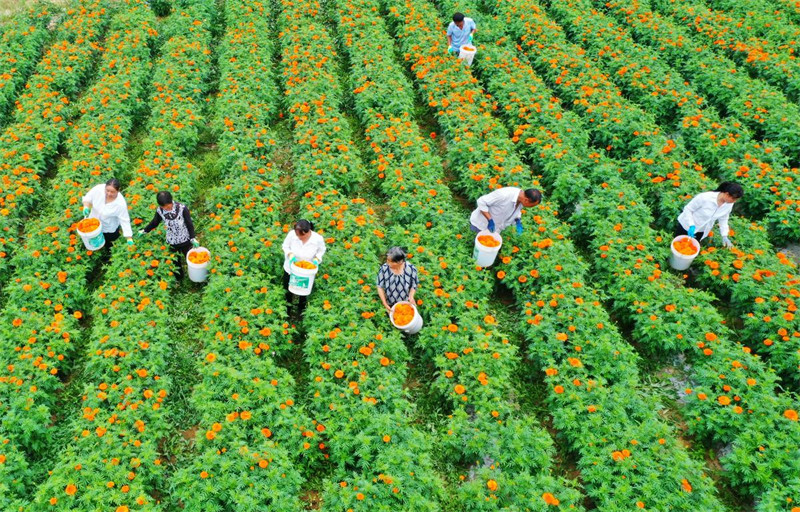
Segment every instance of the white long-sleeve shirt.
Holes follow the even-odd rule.
[[[287,273],[291,273],[291,263],[288,255],[292,254],[299,260],[311,261],[315,258],[321,262],[326,250],[325,241],[321,235],[313,231],[307,242],[303,243],[297,236],[294,230],[290,230],[283,242],[282,247],[285,256],[284,269]]]
[[[700,193],[692,199],[684,208],[682,212],[678,217],[678,221],[687,232],[691,225],[695,225],[697,233],[703,232],[703,238],[707,237],[715,222],[719,222],[720,233],[723,237],[728,236],[729,232],[728,220],[734,203],[724,203],[719,206],[717,202],[720,192],[712,192]]]
[[[471,224],[482,230],[488,229],[488,220],[483,216],[481,212],[489,212],[495,224],[495,231],[499,233],[507,227],[515,223],[516,220],[521,218],[522,203],[517,203],[521,189],[514,187],[504,187],[479,197],[477,201],[477,207],[472,213],[470,219]]]
[[[114,233],[122,226],[122,232],[124,237],[129,238],[133,236],[128,209],[127,202],[121,193],[118,193],[116,198],[111,203],[106,203],[106,184],[100,184],[93,187],[82,199],[84,203],[91,203],[92,207],[89,217],[99,219],[101,223],[102,232],[107,233]]]

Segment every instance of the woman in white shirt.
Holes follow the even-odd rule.
[[[714,191],[701,193],[694,197],[684,208],[678,219],[678,225],[675,231],[676,235],[686,235],[701,240],[708,236],[715,222],[719,223],[720,233],[724,247],[729,248],[734,247],[728,237],[729,231],[728,220],[734,203],[743,196],[743,187],[737,183],[731,182],[723,182]]]
[[[122,230],[122,235],[126,237],[128,245],[133,245],[131,224],[126,200],[119,191],[121,187],[118,179],[112,178],[105,183],[94,186],[82,199],[84,217],[96,218],[100,220],[106,246],[110,248],[120,235],[120,226]]]
[[[326,251],[326,246],[323,237],[313,230],[313,224],[304,219],[296,221],[293,229],[285,237],[282,247],[285,256],[283,284],[286,289],[286,300],[291,306],[293,294],[288,291],[292,263],[301,260],[309,261],[319,266]],[[299,312],[301,315],[307,305],[307,296],[299,296]]]

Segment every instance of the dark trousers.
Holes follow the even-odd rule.
[[[117,231],[109,233],[105,232],[103,233],[105,241],[105,247],[110,250],[114,243],[122,234],[119,228]]]
[[[182,280],[184,276],[184,267],[186,264],[185,262],[187,254],[192,248],[192,241],[187,241],[180,244],[175,245],[169,244],[172,251],[176,253],[180,253],[181,256],[176,263],[175,277],[179,280]]]
[[[283,285],[286,290],[285,295],[285,299],[291,308],[293,302],[293,298],[295,295],[288,290],[290,279],[290,275],[284,270],[283,279]],[[307,296],[298,296],[298,313],[302,315],[307,305]]]
[[[688,236],[688,232],[684,229],[680,223],[677,223],[677,224],[676,228],[674,232],[675,236],[686,235]],[[704,234],[704,232],[695,232],[694,238],[699,241],[701,240]]]

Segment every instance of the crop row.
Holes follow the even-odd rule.
[[[703,476],[699,465],[690,459],[683,448],[674,440],[674,433],[653,411],[653,400],[629,392],[638,385],[635,365],[617,367],[616,358],[632,354],[607,321],[593,323],[593,337],[578,345],[563,347],[564,334],[569,332],[565,325],[561,336],[556,336],[556,332],[527,337],[532,342],[529,352],[551,354],[566,368],[581,368],[585,365],[606,370],[612,376],[621,372],[626,377],[625,386],[607,385],[604,379],[592,381],[592,388],[610,397],[608,408],[596,408],[603,413],[595,416],[586,413],[578,414],[557,402],[563,393],[563,386],[552,387],[548,396],[552,406],[550,412],[575,450],[581,455],[579,463],[588,493],[601,504],[624,503],[623,507],[630,507],[643,496],[658,502],[654,507],[693,503],[700,508],[717,506],[709,480]],[[436,31],[424,20],[435,19],[435,14],[423,6],[411,10],[402,20],[405,25],[414,27],[415,38],[408,45],[429,49],[429,53],[420,56],[427,62],[436,60],[444,67],[449,67],[443,57],[433,53],[442,50]],[[584,283],[576,282],[575,287],[570,282],[570,290],[588,294],[591,300],[577,302],[578,307],[592,308],[594,315],[604,314],[595,290],[587,290]],[[625,459],[638,438],[648,442],[636,462],[630,461],[623,479],[617,476],[619,460]],[[468,185],[472,178],[465,165],[458,168],[460,186]],[[572,253],[562,253],[561,262],[583,268]],[[692,483],[695,492],[690,495],[680,493],[683,478]],[[518,276],[521,284],[535,275],[536,266],[529,263],[525,276]],[[439,78],[435,74],[427,84],[429,92]],[[561,301],[548,295],[547,301],[555,307]],[[536,357],[543,369],[550,368],[549,362]],[[425,37],[417,36],[417,27],[424,27]],[[532,258],[542,251],[532,251],[523,256]],[[549,277],[555,281],[562,266]],[[507,160],[511,166],[516,159],[512,153]],[[587,384],[583,380],[575,382],[569,386]],[[554,244],[551,240],[543,243],[542,248]],[[599,345],[597,352],[592,351],[595,342]],[[541,222],[541,214],[533,218]],[[653,440],[654,432],[660,435]],[[593,341],[596,336],[601,342]]]
[[[320,19],[324,14],[318,1],[285,2],[279,17],[287,108],[292,114],[295,141],[306,140],[293,148],[295,186],[308,188],[298,216],[311,220],[325,237],[328,250],[322,263],[318,289],[314,291],[303,319],[306,335],[303,352],[309,369],[310,407],[333,471],[323,484],[322,502],[323,510],[438,510],[439,486],[433,468],[430,437],[411,426],[413,409],[404,392],[409,354],[399,333],[375,314],[382,309],[374,289],[374,271],[379,265],[378,255],[386,249],[384,228],[375,210],[361,197],[353,197],[354,185],[367,178],[341,107],[344,96],[334,41]]]
[[[43,47],[50,37],[46,25],[49,19],[50,13],[43,7],[31,9],[8,20],[5,28],[0,39],[0,67],[3,71],[0,75],[0,114],[7,120],[7,115],[21,88],[35,67],[38,59],[41,55]]]
[[[676,217],[676,207],[681,206],[687,199],[685,185],[688,181],[693,188],[692,193],[713,188],[708,180],[701,174],[688,171],[681,175],[675,174],[667,175],[668,181],[658,176],[654,178],[638,173],[636,163],[622,162],[620,172],[624,178],[637,183],[641,187],[648,190],[648,194],[662,218],[672,219]],[[539,51],[530,50],[533,63],[549,70],[555,52],[566,64],[562,73],[554,72],[550,74],[563,77],[571,70],[593,65],[587,60],[580,57],[580,51],[566,44],[558,26],[547,18],[539,6],[530,1],[526,6],[542,21],[538,26],[549,26],[554,39],[546,39],[549,43],[546,49]],[[616,96],[618,91],[607,79],[603,79],[602,71],[596,70],[593,96],[605,95],[588,105],[600,104],[598,108],[607,110],[612,114],[620,115],[628,109],[625,105],[604,100],[603,98]],[[550,78],[562,95],[580,94],[584,88],[581,76],[576,73],[576,79],[560,81],[556,78]],[[774,266],[779,264],[781,259],[773,253],[769,245],[758,248],[748,245],[748,240],[742,238],[743,248],[750,251],[759,250],[766,256],[762,259]],[[781,368],[792,374],[796,373],[793,366],[776,357],[776,363],[781,363]],[[666,158],[662,157],[665,166],[668,162],[667,158],[673,158],[674,145],[664,145],[671,148]],[[509,16],[516,7],[509,7],[502,15]],[[673,161],[673,167],[680,167],[685,161]],[[538,41],[544,42],[545,38],[541,34],[537,36]],[[577,125],[572,131],[578,133],[582,130]],[[792,341],[797,342],[791,338],[785,345],[792,346]],[[671,226],[667,221],[661,224]],[[497,4],[502,7],[507,4]]]
[[[753,261],[758,254],[758,267],[771,276],[785,276],[783,280],[779,277],[769,282],[781,281],[765,291],[759,281],[750,279],[751,273],[743,272],[745,281],[733,295],[730,290],[722,290],[712,284],[708,287],[725,298],[731,298],[738,309],[746,314],[751,312],[753,300],[770,291],[782,300],[759,307],[761,314],[758,318],[747,322],[747,330],[743,332],[745,339],[764,339],[777,335],[777,331],[783,329],[789,334],[781,335],[782,343],[773,349],[771,344],[755,347],[771,353],[780,350],[771,360],[774,366],[797,379],[800,340],[792,339],[792,333],[798,330],[792,310],[794,306],[794,286],[789,286],[795,277],[786,275],[786,259],[773,251],[767,239],[763,236],[755,240],[740,236],[735,237],[739,256],[752,255],[749,259]],[[581,33],[588,34],[583,39],[597,50],[598,54],[604,54],[603,48],[615,41],[618,43],[617,48],[623,47],[625,31],[615,30],[615,22],[598,13],[583,18],[579,13],[591,11],[591,2],[571,1],[552,7]],[[610,63],[612,76],[632,74],[625,69],[636,69],[636,60],[649,62],[648,69],[657,83],[675,83],[666,70],[658,74],[657,57],[644,50],[636,53],[637,57],[623,58],[625,52],[621,49],[615,53],[618,63]],[[642,180],[639,185],[644,189],[667,198],[676,193],[668,187],[657,187],[658,180]],[[727,175],[726,178],[739,180],[746,184],[756,185],[755,189],[748,187],[748,202],[753,201],[751,191],[757,195],[762,188],[748,179],[746,173],[739,171],[737,176]],[[657,108],[655,104],[648,105],[648,93],[637,97],[642,103],[651,107],[649,112]],[[776,317],[776,323],[764,327],[762,320],[765,316]],[[751,159],[757,148],[741,148]],[[634,95],[639,87],[633,85],[625,90]],[[694,94],[686,87],[681,97],[690,97]],[[735,167],[744,160],[736,162],[728,157],[727,161]],[[753,223],[752,229],[763,233],[764,229]],[[705,153],[704,149],[695,145],[697,154]],[[602,34],[607,30],[614,36],[610,39]],[[722,263],[709,258],[709,265]],[[723,257],[728,253],[724,251],[714,255]],[[718,117],[712,124],[721,127]],[[627,42],[633,48],[635,44],[628,38]],[[693,120],[697,120],[699,116],[689,116]],[[743,137],[739,137],[739,142],[746,142]],[[663,226],[669,228],[669,224],[661,222]],[[684,132],[688,141],[690,133]],[[683,196],[678,194],[677,201]],[[706,182],[705,188],[711,188]],[[724,263],[731,264],[732,259]]]
[[[659,58],[657,53],[635,42],[625,28],[618,26],[613,19],[594,9],[591,1],[576,1],[552,3],[550,11],[572,37],[587,49],[592,59],[613,83],[648,112],[665,128],[676,132],[669,138],[682,140],[704,167],[707,173],[724,180],[741,182],[748,192],[744,206],[749,215],[759,218],[766,214],[771,232],[781,232],[785,225],[797,225],[800,211],[792,206],[800,196],[800,191],[795,183],[796,177],[787,168],[789,159],[778,149],[763,145],[755,141],[750,131],[735,119],[723,119],[714,107],[710,106],[688,81],[674,71]],[[668,140],[662,151],[665,155],[680,149]]]
[[[57,436],[53,423],[58,390],[63,387],[61,378],[74,368],[78,349],[80,322],[88,305],[87,272],[93,268],[93,259],[80,246],[80,240],[71,228],[62,225],[71,218],[82,194],[98,179],[95,173],[109,165],[124,161],[126,143],[150,69],[148,43],[152,43],[152,14],[142,3],[130,2],[113,18],[98,78],[77,106],[83,114],[67,141],[69,160],[59,167],[57,177],[59,186],[53,187],[40,217],[29,224],[25,244],[14,258],[15,273],[7,288],[8,302],[2,314],[2,325],[5,330],[3,354],[4,361],[3,426],[13,440],[31,453],[40,456],[55,448],[53,443]]]
[[[490,273],[475,268],[467,245],[450,243],[462,239],[461,219],[450,191],[444,185],[442,164],[430,142],[426,142],[408,113],[413,102],[413,91],[394,58],[393,43],[379,14],[381,5],[371,0],[337,2],[339,27],[355,78],[355,109],[364,125],[375,158],[369,163],[390,205],[387,217],[393,224],[387,235],[391,243],[410,247],[410,260],[417,266],[423,283],[419,295],[427,327],[415,337],[418,347],[438,372],[433,387],[451,411],[440,442],[450,463],[470,466],[470,477],[463,476],[453,505],[462,510],[494,510],[502,507],[544,509],[558,502],[565,508],[576,509],[579,496],[567,482],[549,476],[553,452],[551,439],[530,417],[519,418],[513,396],[518,393],[510,382],[519,363],[517,348],[504,337],[486,301],[493,288]],[[383,94],[391,88],[392,102],[382,102]]]
[[[176,257],[162,242],[142,243],[135,249],[117,243],[106,268],[106,280],[96,293],[91,340],[87,347],[83,407],[73,420],[74,444],[61,456],[48,481],[37,493],[38,502],[45,508],[51,498],[60,496],[68,486],[72,485],[71,509],[94,510],[98,507],[111,510],[158,509],[158,500],[152,496],[162,489],[165,472],[160,443],[164,437],[172,434],[168,397],[173,393],[169,365],[173,339],[170,329],[171,302],[176,286],[170,275]],[[135,206],[142,197],[152,201],[154,191],[166,180],[188,200],[192,198],[194,172],[182,157],[198,145],[197,124],[202,123],[198,105],[208,87],[210,32],[214,11],[203,2],[181,2],[165,23],[164,32],[171,37],[163,44],[153,72],[153,92],[148,104],[151,115],[147,125],[149,135],[142,144],[164,152],[154,156],[146,149],[125,192],[136,210],[138,222],[150,210]],[[142,2],[137,8],[148,9]]]
[[[747,2],[748,14],[731,10],[729,2],[717,2],[727,5],[726,11],[716,11],[709,8],[702,2],[690,0],[651,0],[651,5],[662,14],[672,16],[676,22],[683,24],[700,38],[704,39],[718,51],[728,55],[744,69],[783,91],[790,98],[796,102],[800,99],[800,66],[792,52],[779,43],[782,24],[770,16],[770,8],[764,13],[764,2]],[[783,26],[795,35],[787,34],[791,38],[797,37],[797,28]],[[767,34],[762,29],[769,26]]]
[[[793,408],[790,397],[776,397],[772,391],[776,378],[762,363],[748,354],[750,350],[725,341],[730,333],[720,326],[718,332],[703,333],[703,326],[719,326],[723,318],[713,309],[710,296],[691,290],[681,289],[679,280],[661,272],[659,263],[666,254],[653,253],[651,247],[664,246],[663,239],[647,227],[653,222],[643,198],[635,191],[618,179],[619,165],[602,159],[597,154],[592,171],[594,180],[600,187],[575,217],[576,223],[583,236],[592,240],[591,245],[597,257],[594,262],[595,274],[612,299],[617,316],[633,326],[633,337],[654,354],[679,347],[694,350],[707,348],[712,340],[716,348],[703,353],[693,375],[700,385],[718,387],[719,405],[727,401],[738,415],[748,409],[748,415],[761,416],[778,425],[787,434],[782,438],[776,437],[777,448],[763,457],[768,460],[783,460],[794,436],[791,420],[780,426],[782,413]],[[752,471],[743,461],[751,462],[743,450],[725,463],[741,485],[754,481],[759,481],[749,490],[770,488],[776,476],[765,469],[770,463],[764,463]],[[688,411],[702,426],[693,425],[693,430],[708,435],[717,432],[715,440],[733,441],[738,431],[727,431],[727,437],[721,434],[721,425],[733,426],[729,411],[714,415],[714,409],[700,410],[689,405]],[[729,384],[718,384],[719,378],[710,379],[710,375],[723,375],[729,370],[748,369],[737,372],[736,379],[764,383],[763,387],[730,397],[723,393],[735,393]],[[765,431],[752,419],[751,427],[756,433]],[[655,194],[655,185],[647,185],[643,190]],[[741,407],[747,403],[742,397],[752,401],[750,407]],[[743,439],[750,437],[751,431],[745,431]]]
[[[717,54],[710,48],[694,40],[692,33],[669,19],[654,12],[648,1],[633,2],[617,0],[605,3],[595,2],[595,7],[605,6],[608,12],[621,23],[627,26],[637,41],[650,47],[675,70],[685,77],[691,77],[691,84],[719,109],[751,129],[755,135],[767,144],[774,144],[781,148],[783,153],[791,158],[800,129],[800,108],[793,104],[778,90],[750,77],[731,61]],[[794,239],[794,226],[788,224],[772,235],[774,239]],[[792,168],[785,171],[784,181],[789,183],[795,172]],[[784,204],[790,209],[796,205]],[[781,196],[775,201],[785,201]],[[778,218],[770,224],[777,225]]]
[[[186,511],[216,511],[236,509],[245,511],[276,510],[294,511],[301,508],[299,498],[304,480],[302,468],[319,459],[320,449],[309,441],[316,431],[299,403],[292,375],[275,363],[274,356],[288,353],[293,349],[292,332],[286,317],[285,303],[274,260],[283,234],[279,205],[286,199],[278,171],[270,160],[275,142],[270,124],[277,116],[279,98],[273,61],[275,53],[269,25],[272,16],[269,3],[228,0],[223,11],[226,28],[219,50],[220,85],[213,125],[220,150],[221,184],[207,191],[205,200],[210,213],[203,221],[203,245],[212,252],[209,279],[201,304],[204,320],[201,334],[203,360],[198,370],[202,380],[194,388],[191,401],[200,416],[195,438],[196,455],[172,477],[172,495]]]
[[[62,38],[56,41],[41,59],[19,98],[11,122],[0,136],[0,154],[3,158],[0,170],[0,275],[7,276],[11,270],[11,252],[22,243],[16,236],[19,223],[41,203],[42,177],[52,163],[67,131],[70,100],[74,100],[93,67],[95,55],[101,50],[99,43],[107,25],[109,16],[100,0],[84,0],[77,9],[70,11],[63,27]]]
[[[733,253],[710,250],[705,256],[704,261],[709,275],[705,281],[709,288],[722,297],[731,300],[736,310],[741,313],[744,320],[743,338],[753,340],[755,350],[773,355],[771,359],[773,366],[796,379],[798,367],[798,321],[795,317],[795,299],[797,294],[794,274],[784,255],[775,253],[769,248],[763,227],[744,223],[741,229],[735,229],[736,248]],[[651,13],[640,11],[640,19],[646,19]]]

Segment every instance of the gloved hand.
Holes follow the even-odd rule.
[[[134,242],[132,238],[128,238],[127,241],[127,245],[132,246],[134,245]]]
[[[195,239],[197,238],[193,238],[189,240],[191,241],[193,247],[199,247],[199,242]]]
[[[319,266],[320,262],[321,261],[317,258],[313,258],[312,261],[312,262],[315,266]]]
[[[468,40],[470,45],[474,44],[473,43],[473,36],[471,33]]]
[[[733,248],[733,245],[729,238],[727,236],[723,236],[722,238],[723,246],[728,249]]]
[[[692,238],[695,236],[696,231],[696,227],[695,225],[691,225],[687,233],[688,233],[688,236]]]
[[[516,222],[516,231],[518,235],[521,235],[522,234],[524,230],[523,226],[521,222],[521,219],[517,219]]]
[[[449,54],[456,55],[458,53],[455,48],[451,47],[449,47],[447,51],[448,51]]]
[[[491,233],[495,232],[495,224],[493,219],[489,219],[487,228]]]
[[[288,260],[289,258],[290,265],[293,264],[299,260],[296,257],[293,253],[289,253],[287,256]]]
[[[138,230],[137,234],[140,236],[142,236],[146,234],[145,230],[143,229],[139,229],[141,230]]]
[[[83,209],[83,217],[87,219],[91,211],[91,208],[84,206]]]

